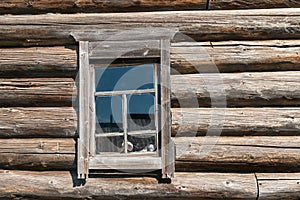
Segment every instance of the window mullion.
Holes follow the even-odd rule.
[[[127,109],[128,111],[127,102],[127,98],[126,94],[123,94],[122,97],[122,105],[123,103],[122,107],[123,121],[124,140],[124,152],[127,153],[128,153],[128,137],[127,139],[128,130],[127,113],[128,113]]]

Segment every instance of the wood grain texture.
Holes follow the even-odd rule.
[[[257,174],[256,174],[258,182],[259,188],[259,200],[277,200],[282,199],[291,200],[295,200],[299,199],[300,193],[300,175],[299,173],[279,174],[263,174],[259,173]]]
[[[177,151],[176,162],[176,171],[207,171],[230,172],[267,172],[271,173],[282,172],[298,172],[300,168],[299,155],[300,151],[299,138],[298,136],[290,137],[276,137],[272,136],[268,137],[256,136],[258,137],[222,137],[218,138],[208,137],[197,137],[183,138],[177,137],[173,138],[176,144]]]
[[[171,76],[172,100],[172,107],[204,107],[208,106],[217,107],[222,107],[226,106],[231,107],[261,107],[276,106],[280,107],[287,106],[300,106],[300,93],[299,89],[300,85],[300,73],[296,71],[292,72],[271,72],[245,73],[197,74],[175,75]]]
[[[58,47],[43,47],[21,48],[10,48],[0,49],[0,77],[9,77],[13,78],[18,77],[62,77],[74,77],[76,74],[78,64],[77,63],[77,55],[74,47],[70,48],[60,46]]]
[[[218,133],[222,129],[222,135],[236,135],[240,136],[247,135],[298,135],[300,127],[299,122],[299,108],[292,107],[290,108],[224,108],[175,108],[171,109],[172,113],[172,136],[185,136],[206,135],[210,130],[209,135],[213,135]],[[78,135],[76,133],[77,121],[76,113],[72,107],[35,107],[21,108],[15,107],[13,108],[0,108],[0,137],[74,137]],[[222,127],[222,122],[224,122]]]
[[[197,10],[206,9],[206,0],[152,0],[108,0],[110,1],[102,0],[93,1],[87,0],[82,0],[78,1],[74,0],[65,0],[61,1],[57,0],[41,0],[37,1],[15,0],[6,0],[0,2],[0,14],[39,14],[51,12],[56,13],[76,13],[93,12],[97,13],[116,12],[152,11],[159,10]]]
[[[195,172],[242,172],[246,173],[255,172],[297,172],[300,168],[300,136],[268,136],[255,137],[222,137],[218,138],[212,137],[176,137],[172,138],[176,145],[176,171]],[[58,139],[40,138],[32,139],[0,139],[0,169],[42,170],[76,170],[75,148],[76,142],[71,138]]]
[[[0,137],[74,137],[76,129],[77,123],[76,113],[72,107],[52,107],[32,108],[20,108],[16,107],[14,108],[0,108]]]
[[[173,136],[186,136],[205,135],[209,133],[209,135],[218,135],[222,129],[222,135],[236,135],[240,136],[245,135],[298,135],[300,127],[299,124],[299,108],[224,108],[226,109],[220,108],[172,108],[172,130]]]
[[[229,9],[257,9],[261,8],[265,9],[270,8],[287,8],[300,7],[300,2],[296,0],[295,1],[285,0],[258,0],[254,1],[250,0],[210,0],[209,3],[209,9],[213,10],[215,9],[219,10],[220,9],[228,10]]]
[[[205,200],[210,199],[242,199],[255,200],[257,194],[255,178],[253,174],[242,174],[202,173],[176,173],[174,178],[171,184],[158,184],[156,179],[148,177],[132,178],[98,178],[91,178],[85,183],[79,181],[75,178],[73,173],[67,172],[35,172],[13,171],[0,171],[2,181],[0,184],[0,199],[8,198],[13,199],[21,198],[25,200],[32,199],[45,199],[47,200],[54,199],[142,199],[156,198],[163,199],[181,199],[183,198]]]
[[[290,71],[288,72],[265,72],[243,73],[215,73],[197,74],[175,75],[171,75],[171,93],[172,107],[223,107],[227,105],[229,107],[256,107],[260,106],[271,107],[293,106],[295,107],[300,105],[300,92],[298,88],[300,87],[300,71]],[[0,106],[5,107],[43,106],[47,107],[52,106],[72,106],[75,102],[77,94],[75,83],[73,79],[69,78],[30,78],[8,79],[0,79]]]
[[[76,98],[76,89],[74,80],[70,78],[51,78],[27,79],[21,78],[23,79],[0,79],[0,106],[4,107],[13,106],[72,106],[72,97]]]
[[[275,9],[232,11],[217,11],[213,12],[207,11],[200,12],[196,11],[156,12],[151,12],[95,14],[70,14],[66,15],[62,14],[30,15],[22,15],[16,16],[4,15],[0,16],[1,23],[0,28],[1,33],[0,38],[1,46],[11,46],[22,45],[26,46],[33,45],[57,45],[74,44],[74,41],[70,35],[71,32],[79,32],[84,35],[87,32],[93,32],[106,29],[116,29],[120,30],[136,28],[154,27],[167,28],[179,28],[179,31],[191,37],[195,40],[207,41],[249,39],[253,40],[258,39],[298,39],[300,35],[300,30],[298,22],[300,18],[298,7],[289,9]],[[105,34],[96,34],[101,39],[107,39],[108,33],[103,32]]]
[[[255,71],[275,71],[300,70],[300,40],[270,40],[268,41],[242,41],[210,42],[192,42],[172,43],[171,50],[171,66],[173,74],[199,73],[216,72],[232,72]],[[75,77],[77,73],[77,54],[76,47],[70,47],[58,46],[56,47],[42,47],[20,48],[4,48],[0,49],[0,77],[5,78],[28,77]],[[119,65],[132,62],[139,64],[145,63],[145,61],[139,60],[130,60],[120,59],[116,61]]]

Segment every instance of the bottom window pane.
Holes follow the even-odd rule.
[[[100,153],[110,152],[121,153],[122,151],[122,145],[124,138],[123,136],[108,136],[106,137],[96,137],[96,154],[102,154]]]
[[[157,151],[156,138],[156,134],[152,134],[134,135],[130,135],[130,133],[129,132],[128,139],[129,145],[128,150],[130,150],[130,146],[132,146],[131,151],[132,152],[153,152]]]

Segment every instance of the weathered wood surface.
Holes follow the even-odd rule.
[[[300,72],[292,71],[294,72],[275,72],[243,73],[199,74],[177,75],[173,75],[171,78],[171,82],[173,107],[199,107],[210,106],[214,107],[219,106],[224,106],[224,101],[226,101],[226,106],[231,107],[246,106],[250,107],[272,106],[276,106],[280,107],[285,106],[300,106],[300,93],[299,89],[300,85]]]
[[[112,12],[130,12],[137,11],[139,12],[144,11],[167,10],[199,10],[206,9],[206,0],[141,0],[137,1],[133,0],[96,0],[98,1],[82,0],[78,1],[74,0],[62,0],[64,1],[54,0],[51,1],[47,0],[32,1],[20,0],[6,0],[0,2],[0,14],[39,14],[51,12],[58,13],[73,13],[80,12],[78,13],[89,12],[101,13]]]
[[[127,29],[149,27],[172,28],[178,28],[181,32],[190,36],[196,40],[208,41],[227,40],[249,39],[253,40],[258,39],[298,39],[300,35],[299,21],[300,17],[298,8],[291,8],[289,9],[273,9],[233,11],[213,11],[215,12],[205,11],[201,12],[197,11],[156,12],[120,13],[90,14],[69,14],[21,15],[16,16],[6,15],[0,16],[1,23],[0,28],[1,33],[0,38],[1,46],[32,45],[57,45],[74,44],[74,40],[69,33],[78,31],[85,35],[90,31],[100,31],[104,29]],[[96,34],[99,39],[106,39],[110,36],[107,34]]]
[[[76,113],[72,107],[52,107],[32,108],[16,108],[0,108],[0,137],[74,137],[76,129],[77,123]]]
[[[207,171],[230,172],[298,172],[300,168],[299,155],[300,151],[299,138],[298,136],[278,137],[271,136],[269,137],[255,136],[253,137],[222,137],[218,138],[204,137],[195,137],[185,138],[177,137],[173,138],[176,144],[177,153],[176,160],[176,171]]]
[[[171,184],[158,184],[156,179],[148,177],[134,178],[91,178],[82,186],[79,185],[83,183],[75,179],[75,173],[65,172],[36,172],[14,171],[0,171],[1,178],[0,187],[0,199],[22,199],[26,200],[31,199],[41,199],[45,200],[56,199],[153,199],[157,198],[162,199],[180,199],[184,198],[201,200],[214,199],[242,199],[255,200],[257,195],[256,181],[253,174],[207,173],[176,173],[174,178]]]
[[[224,73],[220,74],[216,73],[200,74],[171,75],[172,103],[172,107],[198,107],[221,106],[225,99],[228,107],[240,107],[244,106],[253,107],[264,106],[268,107],[273,106],[300,106],[300,71],[290,71],[288,72],[266,72],[244,73]],[[4,107],[37,106],[71,106],[75,101],[77,94],[74,80],[70,78],[21,78],[17,79],[0,79],[0,106]]]
[[[70,78],[50,78],[28,79],[0,79],[0,106],[4,107],[7,106],[72,106],[72,98],[74,95],[74,102],[76,95],[76,89],[74,80]]]
[[[210,135],[215,133],[222,129],[222,135],[298,135],[300,127],[299,120],[300,116],[299,112],[300,108],[293,107],[289,108],[214,108],[172,108],[172,136],[185,136],[206,135],[208,130],[210,130]],[[76,136],[77,117],[73,107],[35,107],[21,108],[15,107],[13,108],[0,108],[0,137],[72,137]],[[222,127],[222,122],[224,122]]]
[[[218,138],[210,137],[192,137],[188,138],[180,137],[176,137],[172,138],[176,145],[176,171],[180,171],[225,172],[295,172],[299,171],[300,167],[300,136],[257,137],[253,137],[222,137]],[[34,139],[0,139],[0,169],[45,170],[71,170],[76,168],[75,151],[75,141],[71,138],[58,139],[40,138]]]
[[[8,48],[0,49],[0,77],[64,77],[74,77],[76,73],[77,69],[77,55],[75,50],[67,47],[33,47],[31,48]]]
[[[222,130],[222,135],[240,135],[238,136],[247,135],[298,135],[300,127],[299,120],[300,116],[299,112],[300,108],[224,108],[172,108],[172,133],[177,136],[204,135],[208,133],[208,129],[210,135],[218,134],[220,129]]]
[[[252,9],[257,8],[255,9],[261,8],[265,8],[263,9],[270,8],[283,8],[296,7],[300,7],[300,2],[297,0],[289,1],[291,0],[258,0],[254,1],[250,0],[210,0],[209,3],[209,9]]]
[[[299,64],[300,60],[300,40],[271,40],[269,41],[233,41],[202,43],[198,42],[172,43],[171,52],[171,65],[173,69],[178,71],[178,73],[198,73],[215,72],[219,70],[221,72],[266,71],[277,71],[300,70]]]
[[[263,174],[257,173],[256,176],[258,181],[259,191],[259,200],[279,200],[283,199],[288,200],[298,200],[300,195],[300,175],[299,173],[279,174]]]
[[[118,12],[133,12],[167,10],[203,10],[208,9],[212,10],[215,9],[217,10],[236,9],[279,8],[287,8],[300,7],[300,3],[296,0],[295,1],[283,0],[260,0],[254,2],[250,0],[192,0],[177,0],[173,1],[169,0],[143,0],[139,1],[129,0],[112,0],[108,1],[102,0],[95,1],[83,0],[79,1],[73,0],[66,0],[62,1],[54,0],[50,1],[44,0],[37,1],[15,0],[6,0],[0,2],[0,14],[39,14],[51,12],[56,13],[97,12],[95,13]]]
[[[272,40],[268,41],[242,41],[210,42],[198,42],[172,43],[171,52],[171,64],[172,70],[176,70],[180,74],[187,73],[210,72],[214,72],[218,71],[223,72],[264,71],[277,71],[300,70],[300,58],[299,54],[300,50],[300,40]],[[12,78],[19,77],[75,77],[77,72],[77,53],[74,47],[67,47],[59,46],[57,47],[43,47],[21,48],[4,48],[0,49],[0,77]],[[125,60],[119,62],[124,64]],[[134,62],[138,64],[139,60]]]

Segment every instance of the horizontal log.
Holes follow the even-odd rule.
[[[76,50],[71,48],[65,47],[34,47],[30,48],[10,48],[0,49],[0,77],[59,77],[73,77],[76,75],[77,65],[78,67],[77,60]]]
[[[0,137],[75,137],[76,133],[77,120],[75,110],[71,107],[50,107],[34,108],[0,108]]]
[[[109,182],[107,178],[89,178],[83,186],[81,182],[76,179],[74,173],[66,172],[35,172],[13,171],[0,171],[1,178],[0,189],[0,199],[17,199],[21,198],[25,200],[30,199],[104,199],[153,199],[157,198],[162,199],[181,199],[183,198],[205,200],[212,199],[242,199],[255,200],[257,195],[256,181],[253,174],[207,173],[176,173],[174,178],[171,184],[158,184],[156,179],[151,177],[129,178],[109,178]]]
[[[194,137],[186,138],[176,137],[172,139],[175,141],[177,154],[176,159],[176,171],[207,171],[230,172],[281,172],[298,172],[300,169],[299,155],[300,151],[300,147],[299,143],[300,139],[298,136],[265,137],[261,136],[255,136],[253,137],[222,137],[218,138],[204,137]]]
[[[72,96],[76,97],[76,89],[74,80],[70,78],[66,78],[62,79],[58,78],[50,78],[29,79],[24,78],[20,79],[0,79],[0,106],[4,107],[11,106],[72,106]]]
[[[65,14],[25,15],[12,16],[10,15],[4,15],[0,16],[1,25],[0,26],[0,38],[1,46],[11,46],[22,45],[26,46],[33,45],[57,45],[74,44],[74,39],[69,35],[72,31],[87,36],[88,32],[95,33],[98,39],[107,39],[111,34],[105,30],[110,29],[119,30],[148,27],[171,28],[178,28],[183,33],[191,37],[195,40],[209,41],[228,40],[249,39],[253,40],[258,39],[298,39],[300,36],[300,31],[298,23],[300,17],[298,8],[291,8],[289,9],[244,10],[242,11],[214,11],[216,12],[205,11],[201,12],[197,11],[156,12],[151,12],[95,14]]]
[[[0,2],[0,14],[39,14],[51,12],[56,13],[72,13],[81,12],[79,13],[88,12],[100,12],[98,13],[115,12],[149,11],[162,10],[187,10],[206,9],[206,0],[152,0],[144,0],[140,1],[128,0],[108,0],[110,1],[102,0],[94,1],[86,0],[82,0],[78,1],[74,0],[66,0],[62,1],[56,0],[49,1],[47,0],[31,1],[29,2],[25,0],[6,0]]]
[[[213,135],[220,134],[220,129],[223,135],[236,135],[240,136],[245,135],[298,135],[300,127],[299,122],[300,117],[299,112],[300,108],[224,108],[172,108],[172,136],[184,136],[207,135],[205,134]]]
[[[265,8],[263,9],[270,8],[285,8],[300,7],[300,3],[299,1],[281,0],[271,0],[273,1],[265,0],[256,0],[255,2],[251,0],[210,0],[209,3],[209,9],[213,10],[216,9],[228,9],[254,9]]]
[[[300,127],[299,122],[300,108],[224,108],[186,108],[182,109],[176,108],[172,108],[172,136],[184,136],[207,135],[205,134],[213,135],[222,131],[222,135],[236,135],[240,136],[245,135],[298,135]],[[38,107],[16,108],[0,108],[0,137],[4,138],[7,137],[76,137],[77,118],[73,107]]]
[[[181,137],[174,137],[173,139],[176,145],[176,171],[180,171],[225,172],[247,172],[296,172],[300,170],[300,136],[255,137],[253,137],[222,137],[218,138],[212,137],[191,137],[187,138]],[[69,138],[61,139],[37,138],[35,139],[0,139],[0,169],[7,169],[38,170],[71,170],[76,169],[76,162],[75,155],[76,151],[74,139]]]
[[[229,107],[241,107],[246,106],[250,107],[265,106],[300,106],[300,92],[298,89],[300,86],[300,72],[296,71],[290,72],[270,72],[248,73],[224,73],[220,74],[216,73],[201,74],[171,75],[172,107],[194,107],[225,106],[225,104]],[[69,78],[21,78],[17,79],[0,79],[0,106],[4,107],[37,106],[71,106],[76,97],[76,87],[73,79]]]
[[[299,199],[300,193],[300,175],[299,173],[279,174],[263,174],[258,173],[256,176],[258,181],[259,191],[259,200],[279,200],[283,199],[288,200],[295,200]]]
[[[173,1],[153,0],[133,1],[135,0],[109,1],[103,1],[105,0],[93,1],[84,0],[78,1],[72,0],[62,1],[54,0],[50,1],[44,0],[37,1],[13,0],[7,0],[0,3],[0,14],[40,14],[52,12],[57,13],[96,12],[100,13],[113,12],[154,11],[162,10],[191,10],[218,9],[236,9],[279,8],[287,8],[300,7],[299,2],[286,0],[276,0],[271,2],[267,0],[260,0],[255,2],[248,0],[209,0],[209,7],[206,0],[198,0],[194,1],[188,0],[177,0]]]
[[[171,52],[171,67],[177,74],[214,72],[218,71],[223,72],[264,71],[278,71],[299,70],[300,60],[298,53],[300,50],[300,40],[272,40],[268,41],[245,41],[207,42],[196,42],[172,43]],[[0,77],[4,78],[27,77],[75,77],[77,73],[77,53],[74,47],[67,47],[59,46],[57,47],[43,47],[21,48],[4,48],[0,49]],[[136,64],[143,64],[145,61],[130,61],[122,60],[118,62],[128,64],[132,62]]]

